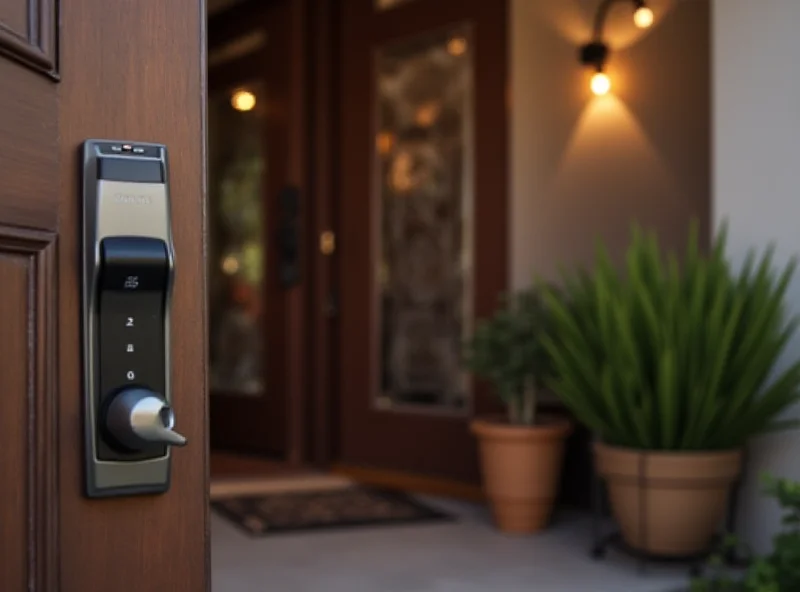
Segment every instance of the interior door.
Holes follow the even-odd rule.
[[[298,298],[302,278],[298,248],[300,228],[300,190],[290,179],[293,98],[292,13],[290,0],[269,0],[262,2],[246,2],[211,18],[209,26],[209,213],[209,285],[211,420],[212,449],[264,455],[284,459],[288,449],[289,403],[293,385],[291,357],[302,334],[289,310]]]
[[[467,425],[471,416],[494,408],[480,385],[473,385],[461,367],[461,345],[477,318],[492,311],[506,283],[506,69],[507,65],[506,2],[478,0],[352,0],[341,3],[339,197],[341,293],[339,455],[342,463],[411,472],[470,482],[477,478],[476,455]]]
[[[0,293],[0,532],[0,587],[7,592],[151,591],[199,592],[208,588],[207,508],[203,211],[204,91],[204,16],[197,0],[110,2],[106,0],[0,0]],[[81,356],[79,147],[89,137],[165,143],[170,151],[173,226],[176,260],[172,318],[172,381],[177,427],[188,439],[188,446],[173,453],[171,487],[166,494],[88,500],[84,495],[83,390]]]

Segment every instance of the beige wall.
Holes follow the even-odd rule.
[[[782,264],[791,256],[800,254],[800,80],[797,75],[800,47],[798,43],[798,24],[800,20],[800,0],[715,0],[713,7],[714,183],[713,204],[714,220],[728,220],[730,252],[735,263],[741,263],[748,248],[776,243],[776,260]],[[762,471],[800,480],[800,432],[793,431],[762,438],[753,443],[740,513],[742,533],[757,550],[765,550],[779,525],[780,514],[775,503],[760,496],[758,478]],[[800,278],[796,278],[786,297],[792,313],[800,314]],[[800,354],[800,337],[796,336],[787,349],[788,356],[796,360]],[[800,410],[794,409],[790,415],[800,417]]]
[[[599,0],[511,0],[511,122],[510,203],[511,276],[514,288],[527,284],[535,271],[551,278],[561,263],[587,263],[593,255],[595,235],[600,234],[617,253],[626,245],[631,219],[659,228],[665,241],[674,244],[684,240],[688,220],[695,215],[707,224],[709,213],[709,9],[707,0],[651,0],[657,23],[644,34],[633,26],[630,7],[623,3],[612,8],[605,31],[614,48],[608,64],[613,86],[609,96],[594,99],[588,89],[589,74],[577,61],[578,46],[589,39],[592,17]]]

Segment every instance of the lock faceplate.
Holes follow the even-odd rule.
[[[159,144],[89,140],[83,144],[83,268],[82,279],[86,495],[93,497],[165,492],[170,486],[170,445],[182,445],[186,440],[172,431],[174,416],[171,406],[169,314],[174,267],[174,252],[170,227],[167,150]]]

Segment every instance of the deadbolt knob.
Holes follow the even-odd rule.
[[[186,438],[173,430],[175,419],[174,412],[164,398],[152,391],[142,388],[128,388],[113,395],[106,408],[105,417],[105,429],[112,438],[123,446],[131,450],[140,450],[151,444],[182,446],[186,445]]]

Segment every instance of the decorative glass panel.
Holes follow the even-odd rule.
[[[264,392],[264,278],[265,212],[262,192],[266,163],[263,120],[265,97],[264,87],[257,83],[210,94],[208,107],[209,199],[209,248],[210,380],[213,393],[258,396]]]
[[[381,386],[377,407],[384,408],[413,405],[432,410],[466,412],[470,406],[468,382],[460,363],[461,347],[472,319],[473,189],[472,93],[473,83],[469,26],[462,25],[384,46],[376,56],[377,110],[376,154],[377,163],[378,247],[377,288],[381,343]]]

